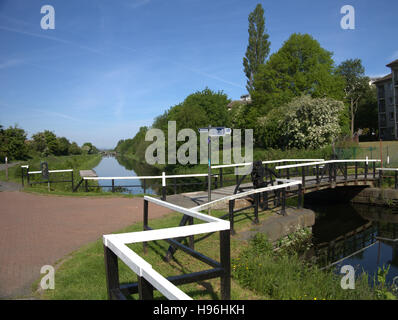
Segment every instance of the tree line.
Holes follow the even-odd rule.
[[[98,149],[91,143],[87,142],[80,146],[75,142],[70,142],[66,137],[58,137],[51,131],[47,130],[34,134],[31,139],[27,139],[27,134],[25,130],[15,125],[4,129],[2,125],[0,125],[0,162],[4,162],[7,156],[9,161],[16,160],[26,160],[30,158],[41,157],[46,157],[51,155],[60,156],[98,153]]]
[[[247,78],[247,89],[252,101],[233,101],[222,91],[213,91],[208,88],[189,95],[180,104],[173,106],[154,120],[152,127],[160,129],[167,133],[167,121],[177,121],[177,130],[184,128],[196,129],[210,125],[244,129],[253,128],[255,147],[284,149],[293,148],[320,148],[344,137],[352,138],[356,130],[360,128],[370,137],[376,137],[378,127],[376,89],[369,84],[370,80],[365,74],[365,70],[360,59],[349,59],[336,66],[333,57],[333,53],[321,47],[320,43],[309,34],[294,33],[285,41],[280,49],[269,57],[270,47],[269,36],[266,32],[264,10],[259,3],[249,17],[249,40],[243,63],[244,72]],[[144,159],[145,150],[149,143],[145,141],[145,134],[149,127],[141,127],[134,138],[119,141],[115,150],[121,153],[134,155],[137,159]]]

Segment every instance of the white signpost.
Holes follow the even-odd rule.
[[[232,129],[231,128],[221,127],[211,127],[210,125],[206,128],[199,128],[199,133],[208,133],[208,202],[212,201],[211,200],[211,137],[222,137],[227,135],[231,135],[232,131]]]

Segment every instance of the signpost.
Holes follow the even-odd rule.
[[[212,201],[211,200],[211,137],[222,137],[226,135],[231,135],[232,131],[232,129],[231,128],[221,127],[213,127],[210,125],[206,128],[199,128],[199,133],[208,133],[208,202]],[[210,207],[209,210],[210,212]]]

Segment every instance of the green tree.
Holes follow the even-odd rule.
[[[72,142],[69,146],[68,154],[77,155],[82,153],[82,151],[79,146],[78,146],[76,142]]]
[[[251,107],[257,115],[265,115],[272,109],[287,103],[295,97],[305,94],[315,98],[320,97],[330,97],[339,100],[343,99],[343,88],[344,84],[340,76],[335,73],[334,62],[332,58],[332,53],[322,48],[319,43],[308,34],[292,34],[290,37],[276,53],[272,54],[266,64],[261,65],[253,83],[254,89],[252,93],[253,102]]]
[[[81,148],[83,152],[87,153],[88,154],[93,154],[98,153],[98,149],[91,143],[89,142],[87,142],[83,144]]]
[[[270,51],[270,42],[268,41],[269,35],[265,31],[265,24],[264,11],[261,4],[258,4],[254,10],[254,11],[250,13],[248,18],[249,24],[248,32],[249,36],[248,44],[245,56],[243,60],[244,71],[247,78],[247,89],[250,93],[253,89],[253,84],[254,78],[258,71],[261,64],[263,64]]]
[[[57,155],[68,155],[69,153],[69,149],[71,144],[70,143],[68,139],[64,137],[59,137],[61,138],[57,138],[57,144],[58,146]]]
[[[355,130],[360,129],[364,130],[363,135],[368,139],[375,139],[377,135],[371,135],[378,132],[378,110],[377,95],[376,86],[372,85],[364,87],[366,88],[364,93],[358,102],[358,110],[356,116]]]
[[[8,157],[8,160],[25,160],[29,158],[29,152],[28,148],[26,144],[27,133],[16,125],[14,127],[10,126],[9,128],[5,129],[0,125],[0,161],[3,162],[5,161],[5,157]]]
[[[369,88],[369,83],[370,79],[365,76],[365,70],[360,59],[349,59],[344,61],[339,65],[337,69],[337,73],[344,79],[344,91],[345,95],[344,97],[347,103],[350,117],[351,125],[351,138],[354,134],[355,122],[355,116],[358,110],[359,101]]]
[[[45,151],[46,147],[46,140],[45,136],[43,132],[41,132],[34,134],[32,137],[33,142],[32,145],[35,150],[41,153],[42,153]]]

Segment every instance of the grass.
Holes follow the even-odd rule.
[[[237,259],[233,259],[232,264],[233,276],[244,288],[249,288],[258,294],[269,296],[275,299],[288,300],[361,300],[378,299],[375,291],[370,287],[366,274],[362,274],[359,278],[356,279],[355,290],[343,290],[340,285],[341,277],[335,274],[331,271],[321,270],[315,265],[311,266],[297,254],[293,253],[288,254],[284,253],[275,252],[270,244],[262,234],[258,234],[251,242],[250,245],[245,248]]]

